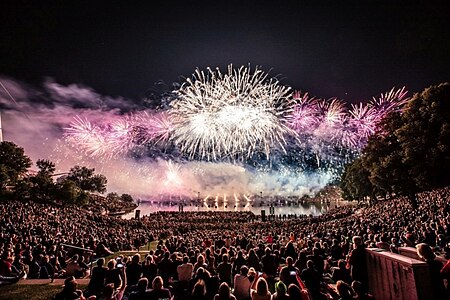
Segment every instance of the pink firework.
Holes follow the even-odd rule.
[[[349,112],[348,123],[348,127],[352,128],[352,130],[356,132],[360,137],[366,138],[374,133],[376,128],[377,123],[375,122],[380,118],[380,114],[373,106],[369,105],[364,105],[361,103],[355,105],[353,104],[351,105],[351,109]]]
[[[173,126],[168,114],[164,113],[157,113],[150,115],[146,112],[136,113],[133,117],[135,129],[138,133],[136,142],[140,144],[154,142],[152,143],[166,142],[169,140],[171,131],[173,130]]]
[[[303,95],[299,92],[295,92],[293,98],[293,102],[294,102],[292,114],[289,117],[290,127],[300,134],[304,133],[308,133],[319,124],[317,101],[314,97],[309,97],[308,93],[304,93]]]
[[[94,125],[86,119],[76,116],[69,126],[65,130],[64,138],[72,144],[80,147],[82,151],[89,155],[94,156],[99,156],[104,155],[107,151],[104,146],[105,142],[103,131],[96,125]]]
[[[379,113],[379,115],[381,118],[391,112],[397,111],[401,109],[405,104],[409,102],[410,98],[406,96],[408,92],[403,86],[401,89],[397,89],[393,88],[388,92],[381,94],[379,98],[374,97],[370,103]]]
[[[104,132],[105,145],[104,145],[106,152],[104,153],[112,157],[128,153],[132,149],[135,147],[134,142],[136,132],[130,117],[127,116],[116,120],[111,123]]]

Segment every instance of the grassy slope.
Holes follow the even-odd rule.
[[[49,283],[45,284],[16,284],[0,287],[0,299],[11,300],[22,300],[26,299],[37,300],[49,300],[53,298],[58,292],[62,290],[62,286],[60,284],[56,285],[54,284]],[[79,285],[79,289],[85,289],[88,285]]]
[[[16,284],[0,287],[0,300],[25,300],[23,299],[32,300],[49,300],[53,298],[58,292],[62,290],[61,284],[54,284],[50,283],[42,284],[27,284],[25,281],[20,284]],[[157,242],[155,241],[144,247],[141,247],[141,252],[147,250],[155,250],[156,248]],[[123,252],[118,252],[106,258],[107,260],[110,258],[116,257],[125,253]],[[88,286],[79,284],[79,289],[83,290]],[[130,255],[128,252],[125,254]]]

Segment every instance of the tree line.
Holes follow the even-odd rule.
[[[341,180],[342,195],[344,199],[353,200],[388,198],[394,195],[407,196],[415,206],[415,195],[420,192],[450,185],[450,83],[443,83],[435,86],[431,86],[420,93],[415,93],[403,110],[389,115],[379,124],[379,128],[375,134],[369,138],[368,143],[359,157],[345,167]]]
[[[9,141],[4,141],[0,143],[0,197],[4,199],[26,200],[30,200],[42,202],[51,202],[67,204],[85,205],[89,203],[89,197],[90,193],[96,193],[105,194],[107,185],[107,178],[101,174],[95,174],[95,169],[82,166],[74,166],[66,173],[56,179],[56,168],[54,163],[48,160],[40,159],[36,161],[37,173],[32,173],[28,170],[32,165],[31,159],[25,154],[24,149]],[[120,196],[115,193],[109,193],[106,198],[113,201],[120,200],[127,202],[133,202],[133,198],[127,194]]]

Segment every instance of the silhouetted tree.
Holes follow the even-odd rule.
[[[27,170],[31,165],[31,161],[29,157],[24,154],[24,149],[11,142],[7,141],[0,142],[0,187],[3,189],[7,185],[14,185],[20,177],[18,176],[25,174]]]
[[[84,167],[78,166],[74,166],[76,167],[71,168],[68,175],[67,174],[67,179],[73,181],[80,189],[84,191],[104,193],[106,190],[107,179],[104,175],[98,174],[94,175],[95,168],[91,169],[83,166]]]
[[[134,199],[133,198],[131,195],[127,194],[122,194],[120,198],[121,198],[121,200],[125,202],[132,203]]]

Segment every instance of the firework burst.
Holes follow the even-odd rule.
[[[170,120],[165,113],[155,114],[151,115],[146,112],[139,112],[141,113],[127,115],[120,117],[116,116],[107,120],[102,124],[93,124],[86,119],[77,116],[65,130],[64,136],[67,141],[81,150],[88,155],[96,157],[112,158],[126,154],[132,150],[150,143],[154,144],[168,141],[170,132],[172,127]]]
[[[303,94],[298,92],[294,93],[292,113],[288,117],[291,128],[295,130],[300,137],[301,144],[316,149],[323,149],[332,147],[348,148],[352,151],[358,151],[364,146],[367,141],[368,137],[374,133],[380,121],[389,113],[401,109],[408,100],[406,97],[407,91],[403,88],[396,90],[393,88],[388,92],[373,100],[366,104],[352,104],[348,111],[343,102],[336,99],[327,100],[310,98],[307,93]]]
[[[169,109],[161,111],[142,111],[120,116],[115,114],[105,115],[102,122],[92,123],[86,119],[77,116],[65,130],[65,139],[89,156],[105,158],[134,154],[141,150],[148,151],[150,157],[169,157],[176,161],[187,159],[218,161],[224,160],[243,161],[259,170],[266,168],[270,169],[281,163],[294,164],[298,169],[306,170],[314,160],[317,168],[340,165],[358,155],[370,136],[375,133],[379,123],[388,113],[400,110],[408,101],[406,88],[393,89],[366,103],[352,104],[348,106],[343,102],[335,98],[327,100],[311,97],[308,93],[292,92],[290,88],[280,84],[278,80],[257,68],[253,70],[247,67],[234,68],[230,65],[224,74],[218,69],[198,70],[176,90],[172,92]]]
[[[285,135],[294,133],[288,125],[286,117],[289,111],[288,100],[291,95],[290,88],[283,86],[274,78],[269,79],[267,74],[258,69],[253,71],[249,68],[243,67],[235,69],[230,65],[227,73],[222,73],[218,68],[214,71],[208,68],[206,72],[198,70],[176,91],[177,99],[171,103],[171,107],[169,111],[174,126],[172,138],[176,145],[191,158],[197,157],[212,160],[220,159],[225,157],[240,158],[250,157],[257,151],[264,152],[268,158],[273,146],[285,147]]]

